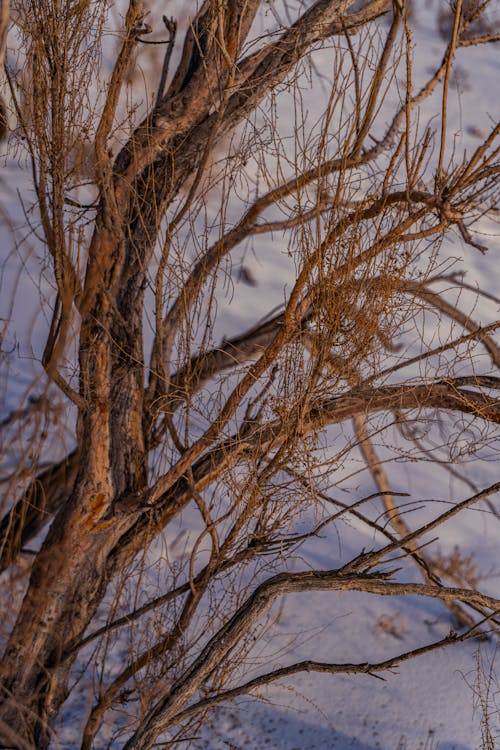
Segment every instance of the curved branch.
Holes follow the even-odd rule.
[[[351,419],[358,414],[397,409],[403,410],[428,408],[454,410],[476,415],[494,423],[500,423],[500,400],[484,394],[459,388],[465,381],[456,379],[432,384],[411,384],[371,388],[360,387],[336,398],[319,400],[305,416],[301,434],[306,435],[320,428]],[[68,496],[76,475],[78,464],[78,452],[74,452],[57,464],[48,468],[34,480],[24,495],[2,521],[0,527],[0,539],[2,539],[1,570],[12,563],[21,549],[46,523],[49,515],[54,514]],[[205,486],[245,453],[251,453],[257,445],[265,452],[276,448],[286,439],[286,431],[278,420],[264,425],[249,425],[237,435],[223,441],[203,456],[193,468],[200,482]],[[231,366],[239,356],[246,357],[258,353],[280,323],[281,315],[250,332],[247,341],[243,340],[239,349],[237,338],[227,342],[227,347],[205,355],[200,365],[200,377],[208,377],[214,372],[216,361],[221,367]],[[185,493],[179,489],[164,493],[155,502],[155,515],[160,526],[184,505],[178,498]],[[143,512],[150,504],[154,486],[143,498],[143,503],[135,496],[120,498],[115,505],[115,512]],[[143,517],[137,521],[127,535],[132,546],[137,545],[137,540],[149,525],[149,521]],[[496,380],[483,376],[471,376],[466,383],[483,387],[496,387]],[[182,370],[178,377],[179,396],[182,391]]]
[[[420,656],[446,647],[452,644],[463,642],[474,635],[477,626],[473,626],[465,634],[459,635],[452,632],[443,639],[419,648],[413,649],[381,662],[367,663],[350,663],[338,664],[319,662],[309,660],[300,662],[265,673],[243,684],[197,702],[182,711],[173,718],[172,724],[179,724],[195,714],[242,695],[247,695],[254,689],[262,687],[289,676],[301,673],[346,674],[367,674],[374,677],[378,677],[378,672],[389,671],[403,663]]]
[[[476,504],[490,495],[497,493],[500,489],[500,481],[489,487],[458,503],[450,509],[415,531],[400,539],[385,546],[384,548],[359,555],[356,559],[346,565],[342,570],[346,572],[351,572],[357,570],[366,570],[375,566],[385,557],[389,554],[412,543],[416,539],[428,533],[441,525],[462,511]]]
[[[380,576],[344,575],[337,570],[323,571],[307,571],[296,573],[281,573],[261,584],[232,617],[208,642],[190,668],[148,712],[141,726],[125,746],[125,750],[136,750],[150,747],[158,735],[172,726],[185,704],[209,676],[231,652],[244,635],[248,633],[258,620],[277,598],[289,594],[310,591],[358,591],[383,596],[407,596],[414,595],[440,599],[444,601],[457,600],[488,608],[494,613],[500,609],[500,600],[472,590],[411,583],[394,583]]]
[[[460,388],[460,379],[426,384],[411,384],[370,388],[359,387],[342,396],[330,399],[316,400],[310,410],[304,414],[301,430],[303,436],[333,424],[352,419],[356,414],[389,410],[442,409],[472,414],[487,421],[500,424],[500,400],[484,394]],[[261,453],[274,450],[288,438],[288,430],[279,419],[271,423],[255,426],[250,424],[237,435],[221,443],[203,456],[198,465],[207,467],[207,482],[212,481],[208,477],[220,476],[224,466],[230,465],[244,454],[253,451],[257,445]],[[169,503],[169,479],[168,474],[161,477],[142,497],[141,503],[136,496],[123,499],[120,504],[136,513],[145,507],[154,507],[159,519],[166,512],[169,519],[172,512],[176,512]],[[492,378],[476,376],[470,379],[478,387],[490,387],[497,382]],[[137,547],[137,537],[141,533],[136,523],[130,543]],[[144,526],[145,519],[141,519],[138,526]]]
[[[371,0],[363,10],[351,13],[345,13],[353,4],[352,0],[319,0],[310,8],[288,29],[275,41],[246,58],[239,65],[239,88],[229,101],[225,125],[226,130],[232,129],[242,118],[255,109],[265,96],[285,79],[300,59],[317,43],[336,35],[343,35],[346,31],[354,31],[374,20],[386,11],[391,3],[386,0]]]
[[[61,506],[70,495],[76,476],[78,468],[78,452],[75,450],[59,462],[50,466],[34,478],[22,496],[13,507],[3,518],[0,523],[0,572],[15,562],[21,550],[30,540],[34,538]]]
[[[440,294],[433,292],[424,285],[410,282],[406,282],[403,287],[414,295],[428,302],[435,308],[460,324],[468,331],[476,334],[476,338],[484,345],[490,356],[493,365],[500,368],[500,349],[496,344],[494,340],[481,330],[481,326],[455,306],[447,302]]]
[[[352,274],[356,267],[370,261],[386,248],[397,241],[405,241],[409,239],[402,233],[418,223],[428,210],[436,209],[440,201],[439,197],[422,190],[404,191],[399,190],[373,199],[362,210],[356,209],[345,215],[331,227],[319,247],[308,260],[307,267],[303,269],[295,285],[287,307],[289,311],[288,318],[294,313],[291,301],[294,296],[298,297],[300,290],[327,249],[355,224],[371,220],[384,213],[392,206],[405,205],[411,202],[425,207],[411,214],[376,242],[347,263],[336,268],[335,273],[340,280],[346,273]],[[179,294],[167,313],[162,326],[162,368],[152,363],[152,374],[146,400],[149,409],[153,402],[161,397],[161,389],[160,380],[156,374],[168,366],[171,353],[184,310],[191,309],[207,278],[221,260],[239,243],[252,232],[256,219],[261,211],[280,198],[285,190],[292,190],[292,181],[269,192],[254,203],[234,229],[229,232],[211,247],[195,265]],[[443,228],[439,225],[426,231],[431,235]],[[263,355],[263,363],[272,347],[274,342],[268,346]],[[302,301],[300,306],[305,307],[308,302]],[[262,365],[257,363],[255,368],[260,370]],[[283,326],[288,316],[284,315]]]
[[[388,520],[399,537],[404,538],[411,536],[411,532],[399,510],[390,487],[386,473],[374,447],[368,431],[366,414],[357,414],[353,420],[354,430],[359,442],[359,447],[364,460],[380,493]],[[432,560],[419,550],[415,540],[411,539],[406,548],[410,551],[412,556],[419,563],[424,580],[430,584],[440,583],[439,577],[434,573]],[[455,602],[450,602],[448,606],[461,625],[470,627],[474,625],[474,620],[459,607]],[[455,580],[450,581],[455,584]]]
[[[297,536],[283,537],[269,542],[262,542],[252,536],[246,546],[231,557],[220,563],[213,571],[214,577],[228,570],[228,569],[273,547],[277,547],[281,550],[318,534],[321,529],[347,512],[352,514],[378,531],[391,541],[397,541],[395,537],[385,528],[374,522],[370,521],[356,510],[360,505],[384,494],[380,492],[373,493],[349,505],[342,503],[327,496],[315,489],[315,493],[323,499],[342,508],[309,532]],[[73,650],[80,650],[89,643],[119,628],[139,619],[143,616],[182,595],[189,592],[193,582],[195,590],[206,575],[206,565],[192,581],[189,580],[173,589],[147,602],[143,605],[93,631],[74,646]],[[402,496],[408,496],[407,493],[393,493]],[[439,583],[438,579],[434,579],[434,583]],[[298,479],[297,475],[293,474],[294,479]],[[305,482],[308,488],[311,483]]]

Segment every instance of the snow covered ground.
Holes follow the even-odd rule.
[[[376,750],[475,750],[481,747],[481,724],[484,713],[478,693],[478,683],[495,659],[494,643],[469,641],[420,658],[384,675],[384,681],[368,675],[338,676],[304,675],[262,690],[259,697],[241,698],[215,711],[190,744],[197,750],[325,750],[329,749]],[[447,635],[452,624],[448,610],[441,604],[413,599],[379,598],[350,593],[316,593],[289,597],[282,609],[276,608],[276,624],[266,642],[249,655],[249,674],[263,665],[276,667],[303,659],[331,661],[378,661]],[[26,195],[29,174],[26,165],[8,161],[0,176],[2,265],[0,317],[11,320],[4,346],[13,352],[8,358],[11,378],[2,380],[4,412],[18,404],[34,377],[40,376],[40,345],[48,323],[40,314],[40,296],[49,292],[40,281],[41,262],[33,235],[13,254],[8,222],[15,224],[19,238],[25,218],[20,208],[17,190]],[[234,293],[220,302],[218,326],[222,335],[230,336],[256,321],[255,312],[260,306],[263,313],[282,302],[285,286],[290,283],[291,269],[284,242],[275,237],[270,254],[266,240],[256,238],[251,249],[244,249],[232,259]],[[497,47],[458,51],[457,65],[466,51],[469,68],[463,69],[451,97],[450,132],[456,134],[455,146],[458,150],[474,148],[478,132],[462,130],[463,112],[477,112],[477,130],[485,129],[500,116],[498,89],[500,57]],[[500,597],[500,520],[482,506],[468,511],[439,530],[438,548],[449,552],[458,544],[464,557],[473,553],[484,591]],[[333,568],[373,542],[373,531],[343,520],[308,544],[292,567]],[[392,488],[410,493],[412,501],[425,502],[459,500],[473,493],[469,487],[443,472],[433,473],[428,464],[412,465],[410,472],[403,464],[391,463],[389,470]],[[500,237],[497,224],[485,219],[480,226],[490,250],[486,256],[465,247],[458,236],[442,250],[448,258],[458,258],[458,269],[467,271],[467,280],[496,295],[500,286]],[[435,3],[415,3],[415,62],[419,76],[442,55],[443,43],[436,31]],[[69,750],[75,746],[75,727],[91,698],[90,687],[82,683],[65,713],[60,733],[60,747]],[[466,477],[482,488],[498,480],[498,465],[492,459],[466,465]],[[490,696],[492,730],[500,748],[500,688],[493,684]],[[482,324],[494,320],[498,313],[495,304],[481,299],[477,304],[473,317]],[[344,482],[360,498],[375,490],[370,479],[365,473]],[[251,287],[239,282],[237,271],[242,263],[249,266],[258,285]],[[12,310],[9,292],[16,282],[19,286]],[[359,467],[355,464],[344,467],[346,476]],[[190,518],[186,516],[183,523],[189,530]],[[5,467],[13,456],[4,455]],[[494,11],[500,19],[500,6]],[[479,692],[486,695],[485,684]]]

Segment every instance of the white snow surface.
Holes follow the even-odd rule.
[[[376,750],[475,750],[481,747],[481,722],[483,714],[475,689],[478,676],[478,659],[488,668],[495,660],[494,643],[469,641],[409,662],[378,679],[372,675],[334,676],[304,674],[262,689],[256,696],[240,698],[214,711],[189,745],[197,750],[325,750],[329,749]],[[386,598],[350,593],[312,593],[289,596],[282,609],[275,607],[276,625],[248,659],[248,675],[305,659],[345,662],[380,661],[447,635],[451,627],[450,613],[441,603],[413,598]],[[32,235],[14,252],[8,222],[22,228],[25,222],[16,190],[30,200],[28,166],[8,160],[0,173],[0,194],[2,213],[2,289],[10,290],[22,265],[14,309],[9,310],[9,293],[0,298],[0,317],[11,320],[5,347],[15,349],[9,360],[11,376],[2,400],[5,412],[19,403],[34,375],[41,377],[40,350],[48,322],[40,314],[40,294],[51,294],[46,282],[40,283],[42,255]],[[293,274],[284,241],[275,236],[270,250],[268,240],[256,238],[250,250],[241,250],[231,261],[236,270],[244,257],[258,284],[254,287],[244,286],[233,273],[233,294],[220,301],[217,325],[221,335],[233,336],[282,301]],[[474,67],[464,71],[462,89],[452,90],[449,128],[456,136],[456,151],[474,148],[476,136],[461,129],[463,113],[477,112],[478,127],[486,129],[499,117],[500,58],[497,47],[458,51],[458,65],[462,56]],[[500,520],[479,505],[439,529],[437,546],[449,551],[457,544],[465,555],[472,554],[484,578],[479,586],[486,592],[500,597],[498,541],[500,537]],[[373,533],[354,522],[339,521],[307,545],[290,567],[331,569],[374,542]],[[409,500],[424,503],[462,499],[473,493],[468,487],[426,463],[406,467],[394,462],[390,464],[391,487],[411,494]],[[459,257],[459,267],[467,269],[467,280],[495,294],[500,286],[498,226],[484,219],[481,228],[490,250],[486,257],[466,246],[458,236],[442,250],[450,257]],[[415,62],[421,73],[442,55],[443,45],[435,30],[435,6],[416,3]],[[77,728],[92,699],[91,687],[82,679],[64,713],[56,746],[67,750],[76,747]],[[466,475],[481,488],[498,480],[498,467],[494,460],[467,463]],[[375,490],[369,476],[360,474],[344,484],[360,498]],[[479,300],[474,319],[486,324],[498,314],[494,304]],[[500,748],[500,702],[492,691],[492,728]],[[187,512],[181,522],[187,533],[195,523]],[[322,114],[312,95],[309,118]],[[166,546],[172,545],[177,528],[166,534]],[[360,466],[344,466],[346,477]],[[188,742],[174,747],[188,748]]]

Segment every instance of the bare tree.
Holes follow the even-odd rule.
[[[116,743],[130,750],[184,738],[218,704],[299,672],[374,673],[496,626],[500,601],[447,576],[420,542],[441,524],[473,504],[488,501],[500,484],[479,488],[438,514],[429,506],[425,522],[410,530],[375,445],[393,424],[400,430],[402,450],[455,471],[448,458],[425,442],[435,427],[453,450],[446,424],[472,430],[476,453],[492,442],[500,411],[498,396],[500,351],[492,335],[500,323],[475,323],[472,306],[461,309],[446,292],[454,288],[468,301],[468,282],[439,261],[442,238],[453,231],[469,253],[485,252],[475,223],[497,207],[499,125],[494,123],[472,152],[460,155],[448,130],[448,101],[455,55],[500,38],[487,22],[488,2],[454,3],[441,64],[416,86],[411,22],[404,2],[327,0],[279,6],[254,0],[192,2],[186,18],[160,20],[141,0],[129,0],[122,17],[106,0],[17,0],[12,10],[12,47],[18,50],[20,71],[9,68],[18,126],[10,141],[30,161],[36,204],[25,208],[27,221],[47,252],[53,292],[45,304],[51,315],[41,363],[45,372],[26,401],[4,419],[3,431],[28,430],[31,451],[6,479],[0,548],[4,587],[12,597],[4,628],[9,631],[1,666],[0,731],[4,747],[44,749],[50,744],[81,653],[97,684],[95,700],[81,730],[81,750],[104,746],[100,728],[111,722]],[[452,608],[459,632],[379,663],[295,663],[246,678],[237,671],[274,602],[290,593],[313,590],[437,598]],[[235,336],[223,337],[216,306],[230,281],[231,258],[255,238],[266,239],[258,247],[270,255],[277,240],[286,242],[289,282],[283,294]],[[375,530],[374,543],[334,570],[292,570],[290,561],[303,543],[348,513]],[[373,518],[359,495],[342,504],[333,493],[343,460],[360,449],[385,506],[386,520]],[[189,507],[197,510],[198,533],[187,535],[183,566],[162,553],[162,541]],[[72,450],[48,466],[41,436],[54,433],[54,403],[73,432]],[[322,117],[308,123],[302,103],[311,81],[324,100]],[[116,638],[130,646],[119,674],[109,672]],[[159,591],[151,593],[146,570],[160,559]],[[426,314],[433,309],[440,343],[427,336]],[[407,583],[406,567],[417,564],[423,582]],[[279,128],[281,101],[297,118]],[[396,554],[405,560],[403,574],[386,565]],[[241,278],[256,283],[246,266]]]

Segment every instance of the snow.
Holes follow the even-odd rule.
[[[345,750],[475,750],[481,746],[481,710],[474,689],[478,676],[478,658],[488,665],[495,659],[494,643],[469,641],[404,664],[384,675],[384,682],[371,675],[333,676],[305,674],[261,690],[256,696],[240,698],[214,711],[189,745],[196,750],[264,750]],[[282,609],[275,607],[277,622],[262,644],[248,655],[248,675],[303,659],[346,662],[383,659],[445,636],[452,626],[448,609],[438,602],[411,598],[379,598],[353,593],[309,593],[288,597]],[[40,276],[41,259],[33,235],[2,261],[0,317],[11,321],[4,348],[9,349],[10,378],[2,380],[3,414],[22,402],[35,375],[43,388],[40,363],[40,346],[49,321],[40,315],[41,299],[51,291]],[[293,277],[293,264],[283,237],[254,237],[250,245],[237,251],[231,259],[231,282],[223,281],[227,291],[219,303],[216,337],[236,335],[283,302]],[[500,70],[498,47],[458,51],[457,62],[468,60],[460,88],[452,93],[449,130],[457,154],[475,148],[478,132],[463,130],[464,113],[476,112],[478,128],[487,128],[499,115],[498,78]],[[473,554],[478,569],[486,576],[479,585],[486,592],[500,597],[498,544],[500,521],[482,506],[467,511],[440,529],[435,547],[450,551],[457,544],[465,556]],[[391,487],[411,493],[407,501],[435,512],[441,504],[473,494],[462,482],[423,463],[407,467],[387,451]],[[342,520],[306,546],[289,566],[331,569],[374,542],[372,530]],[[483,218],[478,226],[481,240],[491,247],[486,257],[464,245],[460,237],[445,244],[443,257],[460,258],[458,268],[467,270],[467,281],[496,295],[500,286],[500,272],[496,256],[500,247],[499,227],[491,220]],[[12,246],[10,222],[18,238],[22,238],[25,219],[18,202],[17,189],[27,196],[29,180],[28,166],[8,161],[1,174],[2,246],[5,251]],[[429,2],[417,6],[415,24],[415,58],[420,77],[442,55],[443,45],[436,32],[435,7]],[[91,686],[83,680],[63,715],[57,747],[68,750],[76,746],[77,727],[91,702]],[[466,463],[464,474],[482,488],[499,478],[493,451],[482,460]],[[361,497],[375,490],[367,475],[351,476],[361,465],[351,462],[344,467],[344,486]],[[497,313],[496,305],[483,297],[478,299],[474,314],[476,322],[489,323]],[[241,265],[249,268],[257,284],[250,287],[237,278]],[[181,524],[187,535],[197,527],[193,514],[184,513]],[[175,527],[164,538],[168,550],[175,559],[174,540],[180,529]],[[309,98],[309,118],[322,115],[314,95]],[[500,740],[500,711],[492,714],[493,734]],[[410,526],[425,511],[413,509],[406,518]],[[117,647],[112,670],[120,668],[120,651]],[[375,516],[381,508],[374,500],[370,509]],[[10,291],[18,284],[12,309]],[[422,128],[430,114],[423,110]],[[281,6],[271,4],[279,18]],[[457,419],[457,430],[463,430],[462,422]],[[189,743],[174,745],[183,750]]]

